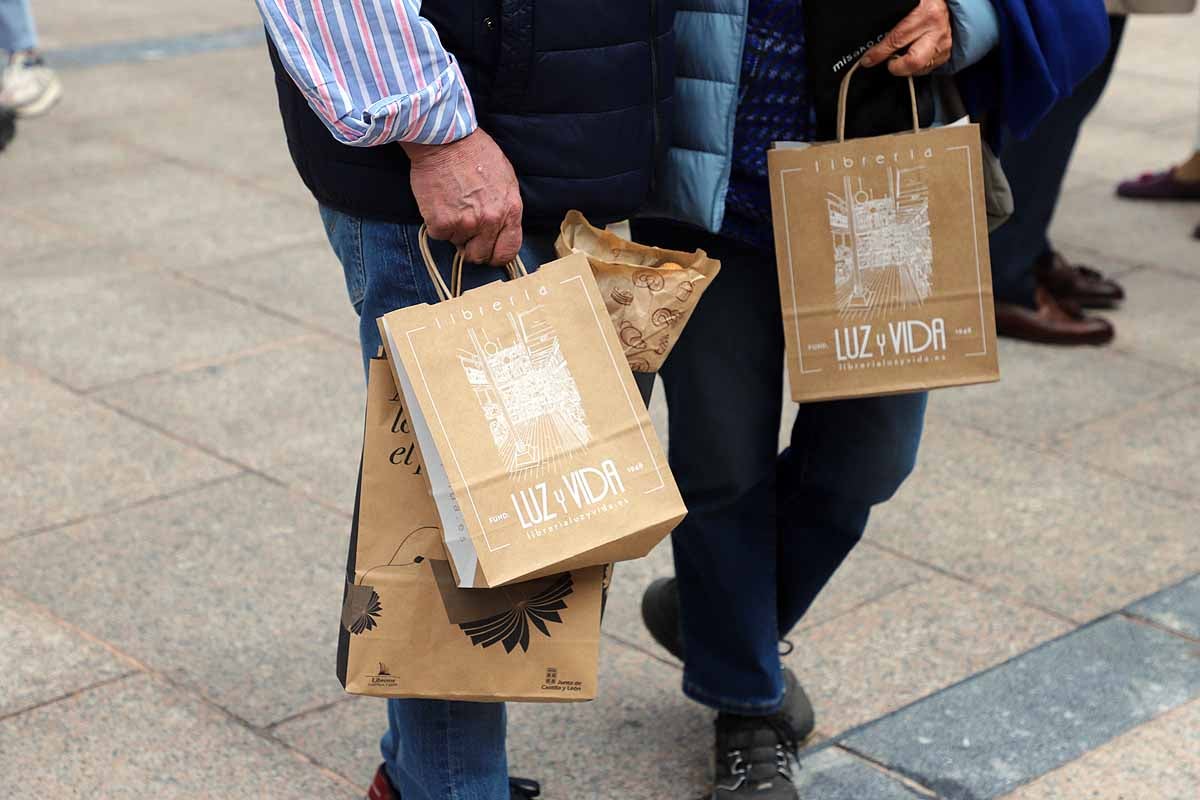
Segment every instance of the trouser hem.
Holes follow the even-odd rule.
[[[782,710],[784,702],[785,693],[781,691],[776,699],[761,701],[747,701],[740,699],[725,697],[718,694],[709,692],[695,683],[685,678],[683,682],[683,691],[686,696],[695,701],[719,712],[747,716],[770,716]]]

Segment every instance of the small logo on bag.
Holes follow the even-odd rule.
[[[390,676],[390,673],[386,664],[382,662],[379,662],[377,676]]]
[[[530,626],[536,627],[547,639],[552,637],[548,623],[563,624],[560,612],[568,608],[565,598],[573,594],[573,578],[567,573],[545,590],[528,599],[517,602],[511,609],[491,617],[459,624],[474,645],[487,648],[501,642],[507,654],[519,647],[523,653],[528,651],[531,639]]]

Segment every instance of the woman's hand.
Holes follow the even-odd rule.
[[[952,30],[949,10],[945,0],[920,0],[919,6],[894,27],[883,40],[864,55],[861,61],[863,67],[872,67],[887,60],[890,73],[899,76],[911,76],[928,74],[947,62],[951,56],[952,46]],[[906,52],[901,55],[895,55],[905,48]]]

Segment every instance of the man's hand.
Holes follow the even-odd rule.
[[[920,0],[919,6],[893,28],[880,43],[866,53],[861,62],[864,67],[874,66],[887,60],[889,72],[898,76],[911,76],[928,74],[947,62],[951,56],[952,46],[952,30],[949,10],[945,0]],[[907,47],[907,52],[893,58],[896,53]]]
[[[478,129],[466,137],[446,145],[402,144],[411,160],[411,186],[421,214],[432,237],[439,240],[447,240],[464,249],[467,262],[478,264],[504,265],[516,258],[522,243],[522,203],[516,176],[510,163],[491,137],[482,130]]]

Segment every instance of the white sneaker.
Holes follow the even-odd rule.
[[[0,78],[0,107],[9,108],[19,116],[34,116],[46,113],[62,96],[62,85],[55,72],[46,66],[40,57],[21,54],[13,57]]]

